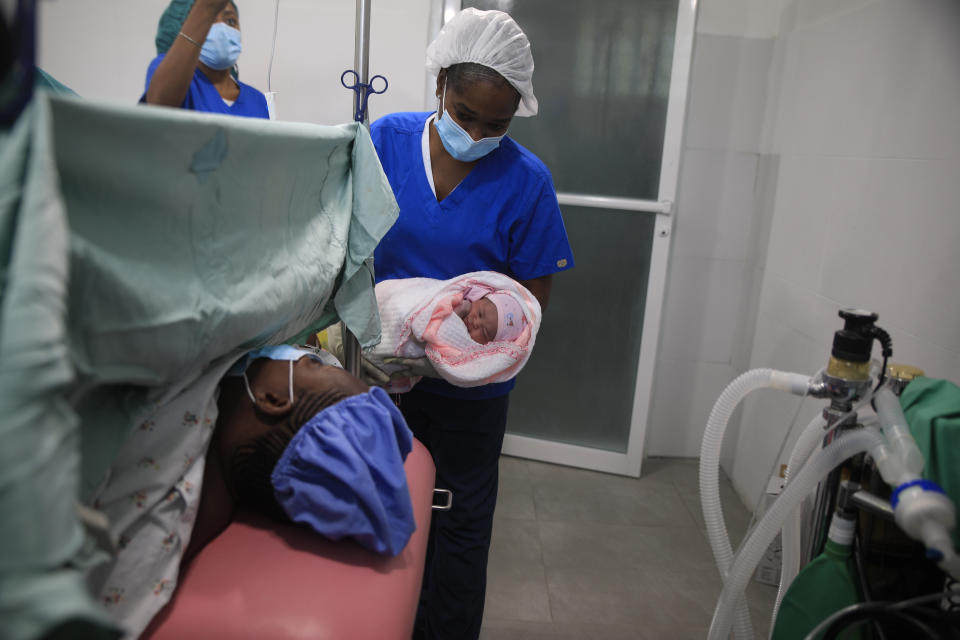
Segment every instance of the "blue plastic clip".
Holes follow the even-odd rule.
[[[381,75],[376,75],[372,77],[368,83],[361,83],[359,76],[354,70],[345,70],[341,76],[341,83],[345,88],[353,90],[358,94],[357,107],[354,114],[354,120],[358,122],[364,122],[366,118],[367,102],[371,94],[382,94],[388,89],[388,83],[386,78]],[[378,79],[383,80],[383,85],[382,89],[378,90],[373,86],[374,81]],[[346,80],[348,74],[353,76],[353,84],[348,84]]]
[[[918,486],[925,491],[930,491],[938,493],[945,494],[945,491],[934,481],[923,479],[918,479],[903,484],[897,487],[894,491],[891,498],[891,506],[896,509],[901,492],[914,486]]]

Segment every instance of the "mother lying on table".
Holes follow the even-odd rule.
[[[412,447],[412,436],[399,411],[382,388],[372,388],[341,368],[330,354],[282,345],[251,352],[234,366],[221,383],[218,424],[208,452],[199,511],[184,559],[188,560],[227,526],[238,506],[246,506],[277,519],[305,523],[330,539],[351,538],[376,553],[395,555],[402,550],[415,526],[402,462]]]

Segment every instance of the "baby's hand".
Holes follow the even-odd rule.
[[[456,315],[462,318],[465,318],[469,312],[471,307],[471,302],[465,299],[462,299],[459,304],[455,305],[453,310]]]

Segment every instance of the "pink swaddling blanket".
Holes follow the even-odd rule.
[[[491,271],[478,271],[445,280],[426,278],[411,278],[381,281],[375,288],[381,318],[382,342],[367,357],[390,374],[392,366],[384,363],[382,359],[397,356],[409,358],[427,357],[440,377],[457,386],[470,387],[509,380],[517,375],[529,358],[541,320],[541,307],[531,292],[510,277]],[[519,303],[527,324],[516,339],[508,341],[494,341],[481,345],[470,338],[466,325],[454,311],[471,287],[485,288],[491,293],[508,295]],[[409,390],[416,379],[409,382],[394,381],[388,390],[397,392]]]

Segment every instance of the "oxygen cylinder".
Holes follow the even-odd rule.
[[[785,594],[774,623],[771,640],[801,640],[822,621],[840,609],[859,602],[860,597],[856,586],[852,554],[852,545],[856,522],[834,513],[823,552],[800,571]],[[840,640],[863,640],[862,626],[846,630],[838,636]]]

